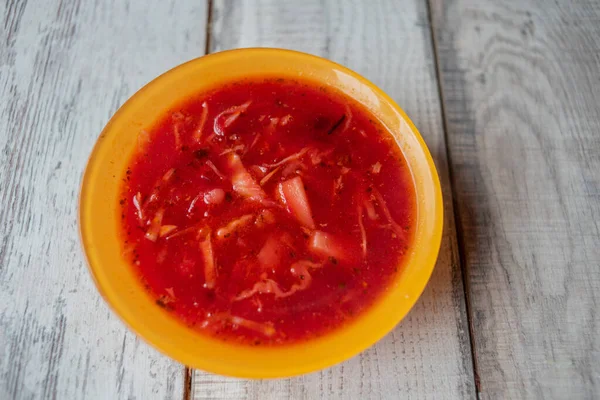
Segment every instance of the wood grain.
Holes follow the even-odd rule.
[[[93,285],[84,262],[78,236],[77,205],[80,179],[88,155],[99,133],[114,111],[141,86],[165,70],[204,53],[206,18],[206,4],[192,1],[13,1],[0,2],[0,102],[0,399],[91,399],[98,398],[177,399],[184,395],[184,367],[159,354],[129,332],[105,304]]]
[[[209,50],[216,51],[238,47],[265,46],[289,48],[324,56],[348,66],[375,82],[402,105],[420,129],[434,156],[440,172],[446,198],[446,229],[438,264],[431,281],[421,299],[405,320],[388,336],[369,350],[346,362],[324,371],[291,379],[264,381],[252,381],[224,378],[196,371],[193,378],[192,388],[194,399],[313,399],[336,398],[342,399],[453,398],[474,398],[475,391],[461,273],[457,254],[439,100],[431,44],[426,3],[414,0],[365,2],[359,1],[327,1],[284,2],[272,0],[235,2],[215,1],[212,9]]]
[[[600,4],[596,1],[548,2],[529,0],[494,1],[440,0],[431,2],[439,60],[453,178],[469,277],[477,366],[482,397],[491,399],[508,398],[597,398],[600,388],[600,228],[600,37]]]

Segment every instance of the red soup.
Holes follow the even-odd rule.
[[[279,345],[308,340],[344,326],[356,318],[382,296],[396,276],[413,236],[415,220],[415,198],[412,177],[404,158],[386,129],[359,104],[343,95],[309,82],[266,78],[237,82],[188,99],[166,113],[152,129],[139,135],[139,145],[125,173],[121,204],[124,250],[156,304],[198,331],[221,339],[251,345]]]

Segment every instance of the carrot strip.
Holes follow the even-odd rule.
[[[196,232],[199,230],[198,226],[193,226],[186,228],[166,235],[165,239],[168,240],[184,235],[189,233]]]
[[[219,156],[221,156],[232,152],[236,152],[236,153],[240,150],[244,150],[245,146],[242,144],[241,144],[225,150],[220,153]]]
[[[363,253],[363,257],[365,257],[367,253],[367,240],[366,231],[363,222],[363,216],[362,207],[358,205],[357,209],[358,215],[358,224],[360,229],[361,235],[361,248]]]
[[[165,182],[168,182],[173,175],[175,171],[175,168],[171,168],[164,174],[162,179],[164,183]]]
[[[146,233],[145,238],[154,242],[157,240],[160,230],[164,213],[164,209],[159,209],[156,213],[153,219],[152,219],[150,227]]]
[[[204,287],[209,289],[213,289],[215,285],[216,281],[216,271],[213,250],[210,235],[210,233],[204,240],[200,242],[200,249],[203,255],[204,259],[204,272],[205,280]]]
[[[174,131],[175,145],[176,149],[180,149],[181,147],[181,134],[179,130],[179,123],[176,123],[174,126]]]
[[[261,136],[261,134],[259,132],[255,137],[249,148],[245,151],[247,152],[251,150],[256,144],[260,138]]]
[[[368,216],[370,220],[375,220],[379,218],[371,201],[367,199],[367,200],[364,201],[364,205],[365,209],[367,212],[367,216]]]
[[[164,225],[160,227],[159,233],[159,237],[163,237],[167,235],[177,229],[177,226],[173,225]]]
[[[271,322],[261,323],[254,321],[235,316],[230,317],[231,324],[232,323],[254,331],[261,333],[266,336],[269,337],[273,336],[276,332]]]
[[[225,176],[221,173],[212,161],[208,160],[206,162],[207,167],[208,165],[213,171],[220,179],[225,180]]]
[[[254,216],[250,214],[244,215],[239,218],[232,221],[225,226],[220,228],[216,232],[216,237],[221,240],[229,237],[232,233],[250,223],[254,218]]]
[[[185,119],[184,115],[180,112],[176,112],[172,114],[173,128],[174,138],[175,144],[175,148],[180,150],[181,146],[181,134],[180,129],[182,121]]]
[[[345,104],[345,110],[346,116],[342,130],[340,133],[344,133],[349,127],[351,123],[353,114],[352,113],[350,108],[348,104]]]
[[[279,166],[274,169],[268,174],[261,179],[260,184],[262,186],[268,182],[281,168],[283,166]]]
[[[195,130],[193,135],[193,139],[197,142],[200,142],[202,135],[204,127],[205,126],[208,114],[208,106],[206,102],[202,102],[202,112],[199,123]]]

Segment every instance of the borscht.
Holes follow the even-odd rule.
[[[328,333],[354,321],[385,293],[400,272],[414,234],[416,219],[414,184],[407,162],[387,129],[359,103],[332,88],[307,81],[266,77],[233,82],[187,99],[159,117],[156,124],[138,134],[138,142],[124,175],[119,207],[124,254],[157,305],[202,334],[245,345],[283,345],[308,340]]]

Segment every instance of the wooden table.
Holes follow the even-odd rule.
[[[80,0],[5,0],[0,3],[0,263],[0,399],[241,399],[419,399],[598,398],[600,394],[600,127],[600,2],[592,0],[555,1],[515,0],[438,0],[304,1]],[[355,358],[327,370],[292,379],[265,381],[236,380],[190,370],[155,351],[126,329],[96,292],[83,260],[76,221],[79,181],[88,155],[102,127],[121,104],[139,88],[167,69],[209,52],[248,46],[286,47],[320,55],[346,65],[379,85],[405,109],[422,133],[437,163],[445,196],[445,233],[437,266],[425,293],[405,320],[382,341]]]

